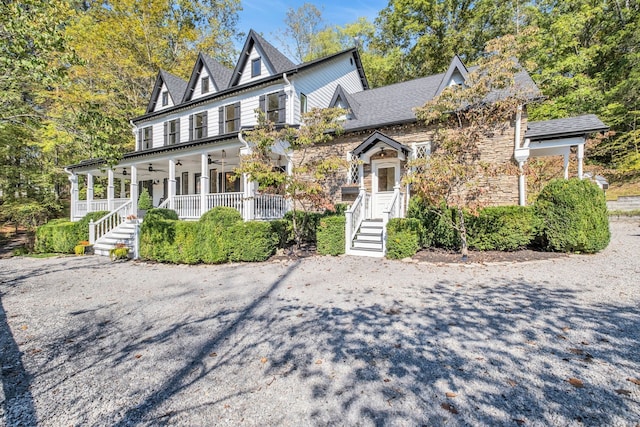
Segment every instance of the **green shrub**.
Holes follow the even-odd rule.
[[[109,213],[106,211],[90,212],[78,222],[72,222],[62,219],[55,219],[44,225],[39,227],[36,231],[36,239],[34,249],[35,253],[66,253],[73,254],[75,246],[81,241],[89,240],[89,223],[91,220],[96,221]]]
[[[200,229],[198,222],[182,221],[172,221],[175,229],[175,238],[169,250],[169,261],[173,263],[182,264],[196,264],[202,261],[200,247],[198,246]]]
[[[172,258],[172,246],[175,240],[176,225],[177,221],[169,220],[165,220],[156,215],[152,215],[148,218],[145,218],[141,226],[140,235],[140,257],[144,259],[154,260],[160,262],[171,262]]]
[[[97,211],[88,213],[79,221],[75,222],[77,229],[76,240],[76,244],[81,241],[89,240],[89,225],[90,221],[96,222],[97,221],[108,214],[109,214],[109,211]]]
[[[139,196],[137,204],[137,208],[140,210],[149,210],[153,208],[153,202],[151,197],[147,189],[145,188],[144,188]]]
[[[339,255],[345,253],[345,230],[346,218],[343,216],[329,216],[320,219],[317,231],[317,252],[323,255]]]
[[[242,222],[242,217],[236,209],[227,207],[215,207],[203,215],[198,222],[199,226],[198,243],[200,250],[200,257],[203,262],[208,263],[223,263],[229,261],[229,232],[230,228],[237,224]]]
[[[439,207],[431,206],[418,196],[415,196],[410,199],[409,207],[407,211],[407,218],[414,218],[420,220],[423,227],[423,231],[420,237],[420,247],[439,247],[447,249],[459,249],[461,243],[459,233],[454,226],[458,223],[458,213],[457,209],[443,206]]]
[[[535,211],[542,223],[541,240],[542,246],[549,250],[563,252],[571,252],[594,253],[603,249],[608,245],[610,238],[610,233],[604,192],[593,182],[586,180],[570,179],[572,180],[554,180],[547,184],[540,193],[534,205]]]
[[[273,233],[272,226],[267,222],[252,221],[248,222],[238,222],[225,232],[228,248],[228,260],[236,262],[257,262],[267,260],[275,251],[278,241],[276,234]]]
[[[482,209],[477,218],[468,214],[465,220],[467,227],[468,244],[470,248],[478,250],[488,250],[511,251],[527,247],[533,242],[540,229],[540,221],[531,207],[517,206],[507,206],[503,207],[489,207]]]
[[[311,212],[307,213],[303,211],[295,211],[297,226],[298,226],[301,238],[301,242],[311,243],[315,243],[317,238],[316,233],[319,222],[322,217],[327,216],[323,213]],[[292,232],[293,234],[293,211],[290,211],[285,214],[284,219],[290,223]]]
[[[293,234],[292,227],[291,223],[283,219],[281,220],[275,220],[268,222],[271,226],[272,231],[277,237],[277,248],[285,248],[289,246],[293,243]]]
[[[148,211],[145,216],[144,220],[147,221],[150,219],[150,215],[153,218],[157,217],[162,219],[175,220],[179,220],[179,216],[175,211],[171,209],[161,208],[153,208]]]
[[[420,248],[421,235],[423,232],[423,226],[420,220],[415,218],[394,218],[389,221],[387,225],[387,239],[386,243],[387,253],[387,257],[391,259],[401,259],[415,255]]]

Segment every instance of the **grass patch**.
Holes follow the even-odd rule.
[[[630,196],[640,196],[640,177],[634,177],[629,179],[613,182],[610,183],[609,187],[606,192],[606,200],[611,201],[616,201],[619,197]]]
[[[21,255],[30,258],[41,259],[48,258],[57,257],[61,256],[61,254],[55,253],[28,253],[30,254]]]

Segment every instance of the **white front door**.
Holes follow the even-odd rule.
[[[372,169],[373,173],[372,180],[372,218],[382,218],[383,211],[389,205],[392,200],[394,192],[394,187],[400,183],[400,161],[379,160],[372,162]]]

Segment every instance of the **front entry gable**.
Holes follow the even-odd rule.
[[[182,101],[185,102],[204,96],[218,92],[227,88],[232,75],[232,71],[216,60],[204,54],[200,53],[194,67]],[[207,80],[203,89],[203,79]]]
[[[381,131],[376,131],[351,152],[352,158],[360,158],[365,163],[370,163],[371,157],[376,154],[384,151],[385,147],[386,146],[396,151],[400,160],[406,160],[407,157],[411,150],[409,147],[404,145],[385,135]]]

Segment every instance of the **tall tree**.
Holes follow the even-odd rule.
[[[428,202],[435,213],[440,213],[439,207],[443,205],[456,208],[458,212],[458,222],[452,225],[460,232],[463,259],[467,257],[467,238],[464,211],[474,214],[488,201],[484,194],[492,176],[505,173],[512,169],[511,162],[499,165],[488,164],[482,160],[481,143],[507,129],[519,106],[524,104],[533,95],[526,88],[516,85],[515,75],[521,68],[516,60],[518,42],[514,36],[505,36],[489,42],[477,68],[470,72],[464,85],[448,87],[440,94],[416,111],[417,118],[435,127],[430,156],[409,162],[415,171],[407,176],[405,181],[411,185],[414,192]]]
[[[276,36],[285,47],[286,53],[299,62],[303,62],[313,59],[313,53],[314,49],[313,42],[315,35],[322,30],[323,22],[322,11],[311,3],[305,3],[297,9],[289,8],[284,19],[285,29],[278,34]]]

